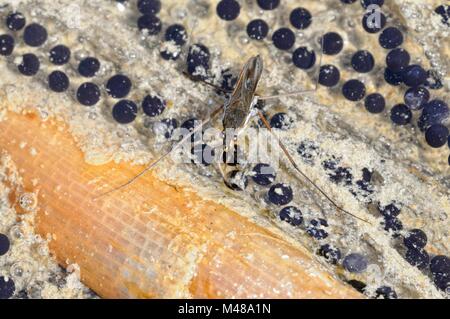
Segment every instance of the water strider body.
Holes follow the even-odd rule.
[[[255,115],[255,106],[257,102],[257,96],[254,95],[263,70],[263,62],[261,57],[258,55],[249,59],[244,66],[239,76],[235,87],[228,101],[224,105],[224,114],[222,122],[224,131],[230,129],[238,131],[246,127],[253,115]]]

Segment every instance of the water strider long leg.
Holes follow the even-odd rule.
[[[191,138],[191,136],[201,129],[205,125],[207,124],[220,113],[223,109],[223,103],[221,106],[214,110],[211,114],[207,119],[202,121],[201,124],[193,128],[191,132],[185,136],[173,147],[168,151],[151,163],[140,172],[131,179],[124,183],[114,188],[95,197],[96,198],[102,197],[121,189],[129,185],[149,171],[178,148],[189,139]]]
[[[283,152],[286,156],[297,172],[304,178],[312,185],[331,203],[339,210],[355,218],[370,224],[370,222],[351,213],[341,207],[330,197],[315,183],[304,173],[300,169],[293,158],[290,154],[285,146],[272,130],[270,125],[264,115],[258,109],[258,115],[266,128],[267,128],[272,135],[276,138],[279,145]]]

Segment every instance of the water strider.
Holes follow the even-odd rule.
[[[121,29],[120,37],[112,33],[107,37],[101,38],[105,45],[99,50],[99,46],[89,45],[97,39],[97,33],[84,26],[75,32],[78,37],[63,37],[60,42],[42,46],[36,54],[40,59],[41,67],[32,63],[35,59],[27,60],[19,67],[15,64],[24,52],[22,48],[26,43],[22,40],[23,32],[14,32],[26,27],[17,13],[8,14],[7,34],[0,36],[4,40],[1,46],[5,55],[10,56],[6,61],[12,71],[16,70],[18,77],[7,78],[12,87],[34,77],[26,77],[19,74],[30,75],[37,66],[39,71],[34,79],[54,92],[58,92],[64,89],[61,85],[62,74],[57,78],[59,87],[55,85],[54,76],[47,77],[54,61],[62,64],[68,57],[67,52],[57,52],[50,62],[48,58],[43,59],[53,45],[65,45],[73,51],[71,63],[58,66],[58,72],[64,72],[70,79],[70,86],[61,96],[76,94],[76,102],[79,112],[89,111],[89,117],[97,120],[99,124],[103,124],[103,120],[114,120],[120,133],[126,130],[134,131],[131,136],[118,135],[117,143],[123,141],[124,151],[131,155],[135,148],[130,146],[141,146],[142,139],[136,138],[143,123],[144,129],[153,128],[154,133],[163,140],[171,138],[174,142],[165,146],[171,149],[179,140],[172,137],[173,127],[193,129],[196,114],[203,112],[191,106],[181,107],[180,101],[199,99],[200,93],[182,95],[175,108],[171,108],[171,104],[166,104],[165,99],[172,100],[178,93],[175,89],[183,90],[182,81],[170,81],[175,73],[167,72],[167,76],[160,74],[176,63],[172,61],[169,65],[159,59],[155,50],[159,49],[163,60],[175,60],[185,56],[180,54],[187,46],[192,55],[180,63],[189,73],[196,71],[196,67],[203,67],[200,77],[208,79],[221,77],[222,87],[234,95],[237,101],[242,103],[241,107],[232,107],[231,99],[227,99],[226,104],[217,108],[217,113],[210,115],[220,102],[214,105],[199,118],[220,125],[228,114],[231,119],[248,124],[231,124],[227,126],[245,134],[239,136],[257,137],[252,130],[259,116],[257,110],[261,105],[260,101],[269,98],[258,96],[249,88],[245,88],[242,81],[240,92],[235,90],[234,77],[225,64],[209,61],[212,56],[233,59],[227,52],[240,54],[251,51],[261,49],[271,57],[271,63],[282,62],[281,68],[270,68],[274,75],[265,74],[261,75],[261,81],[268,80],[271,84],[280,88],[299,84],[297,73],[307,77],[312,76],[312,68],[317,69],[316,57],[317,35],[322,32],[327,32],[322,45],[328,56],[320,71],[319,84],[325,89],[329,88],[330,97],[320,94],[319,99],[336,98],[336,103],[341,101],[337,99],[342,96],[348,101],[354,102],[355,109],[350,109],[345,105],[328,109],[321,106],[316,109],[315,105],[297,100],[285,101],[284,106],[270,106],[269,110],[261,108],[278,137],[278,129],[286,129],[286,134],[293,139],[283,140],[303,171],[324,189],[339,204],[347,208],[350,203],[367,205],[363,211],[373,215],[373,226],[377,224],[376,218],[380,219],[381,227],[358,227],[364,224],[347,223],[346,220],[336,219],[339,215],[327,213],[316,199],[324,196],[314,189],[314,194],[308,195],[312,187],[300,173],[295,172],[291,162],[283,161],[287,167],[269,174],[262,169],[278,164],[278,158],[270,156],[268,161],[247,161],[233,168],[230,163],[226,166],[219,160],[219,168],[224,168],[238,172],[238,176],[223,173],[225,183],[229,186],[237,185],[244,190],[246,185],[245,196],[235,195],[240,201],[233,200],[230,204],[242,205],[247,204],[264,208],[258,212],[258,217],[269,217],[269,222],[284,221],[280,226],[284,228],[287,223],[293,227],[287,229],[301,243],[305,243],[311,252],[320,246],[319,254],[332,264],[342,265],[347,273],[357,273],[360,281],[348,280],[349,284],[360,290],[364,290],[366,295],[382,295],[389,299],[394,287],[402,295],[411,295],[407,291],[417,296],[423,293],[421,284],[420,291],[409,279],[408,264],[401,263],[401,258],[391,258],[398,255],[403,257],[414,268],[430,267],[429,276],[431,281],[435,281],[436,287],[446,291],[449,276],[444,276],[446,270],[442,268],[442,257],[432,257],[438,244],[445,244],[441,238],[443,219],[434,219],[433,214],[441,216],[445,210],[445,203],[441,203],[442,192],[427,193],[428,183],[423,184],[423,179],[417,178],[408,169],[410,163],[402,156],[406,151],[417,150],[417,154],[409,156],[413,163],[421,158],[415,156],[427,151],[418,144],[421,137],[432,147],[445,146],[448,133],[443,122],[448,116],[448,107],[444,101],[429,99],[436,94],[430,91],[436,88],[437,83],[423,83],[429,65],[411,45],[408,30],[409,21],[398,20],[395,13],[386,11],[387,16],[381,15],[381,26],[371,29],[370,12],[365,14],[357,8],[364,2],[348,1],[330,1],[330,6],[321,7],[323,2],[312,1],[311,6],[304,4],[314,16],[313,22],[307,31],[299,31],[292,28],[303,30],[310,22],[307,11],[296,8],[291,11],[290,2],[281,6],[275,14],[281,18],[276,21],[270,18],[271,13],[260,13],[260,9],[249,6],[247,11],[247,0],[240,11],[246,14],[233,23],[218,21],[225,32],[223,39],[219,39],[220,32],[211,36],[209,32],[217,19],[213,15],[203,16],[195,14],[194,10],[186,9],[186,18],[173,19],[166,14],[162,15],[163,29],[159,29],[161,21],[154,19],[154,14],[148,16],[133,27]],[[156,55],[149,59],[136,59],[143,37],[136,38],[136,31],[139,26],[145,26],[149,33],[166,31],[163,39],[154,37],[149,42],[156,45],[162,40],[162,46],[150,46]],[[120,10],[111,11],[118,20],[110,20],[119,27],[119,22],[129,21],[128,17],[133,17],[137,23],[136,6],[129,1],[126,7],[119,6]],[[58,38],[58,34],[51,34],[55,31],[67,32],[67,28],[58,24],[58,30],[52,27],[53,23],[45,24],[47,20],[39,15],[26,16],[31,24],[35,19],[49,30],[49,38]],[[90,1],[82,11],[83,15],[92,13],[93,20],[97,20],[94,14],[107,5],[98,1]],[[116,70],[121,70],[133,84],[128,100],[115,100],[114,105],[110,103],[114,97],[126,95],[128,91],[127,79],[117,80]],[[396,132],[404,133],[412,132],[408,141],[411,147],[403,144],[403,140],[397,139],[397,135],[390,135],[384,124],[390,124],[391,120],[395,124],[390,127]],[[190,23],[202,19],[207,28],[207,34],[199,37]],[[400,43],[399,32],[390,30],[384,32],[385,27],[397,27],[404,36],[406,51],[400,47],[385,50],[385,46],[394,46]],[[411,229],[411,223],[417,224],[417,218],[438,221],[437,223],[423,223],[423,231]],[[431,38],[436,25],[431,28],[426,28],[425,19],[421,18],[413,21],[430,32],[418,32],[422,35],[429,33]],[[372,263],[379,264],[382,269],[389,265],[387,272],[377,272],[376,280],[371,266]],[[230,144],[225,146],[228,150],[235,144],[243,148],[248,145],[245,141],[231,139]],[[64,108],[57,108],[49,114],[59,114],[73,109],[73,105],[69,103]],[[213,140],[204,140],[198,146],[213,146],[210,142],[222,145],[222,139],[218,138]],[[292,45],[292,33],[285,30],[287,26],[296,33],[297,43],[289,50],[281,50]],[[382,114],[373,118],[366,118],[360,111],[363,104],[369,113]],[[407,193],[399,192],[399,186],[403,187],[405,181],[413,183],[415,187],[407,189]],[[325,12],[329,17],[326,24],[318,23],[317,19],[321,12]],[[429,46],[429,53],[435,56],[439,55],[439,45]],[[401,99],[404,95],[404,104],[393,108],[392,98]],[[408,3],[406,12],[416,12],[414,8],[418,9],[419,5]],[[419,161],[415,167],[419,170],[430,161],[427,156],[426,160]],[[405,80],[401,74],[406,68],[414,76]],[[385,153],[383,147],[388,140],[393,152]],[[141,73],[145,80],[149,78],[158,82],[141,84]],[[98,126],[95,132],[102,134],[106,132],[111,136],[116,133],[103,130]],[[289,120],[298,120],[298,125],[287,128]],[[378,133],[386,134],[387,140],[377,141]],[[221,11],[219,18],[230,19],[228,13]],[[282,151],[278,143],[274,140],[272,149]],[[312,237],[314,241],[303,242],[303,235]],[[52,10],[52,6],[40,1],[44,9]],[[171,1],[162,5],[171,13]],[[111,71],[104,71],[104,66],[109,66],[111,62],[114,67]],[[348,13],[355,13],[359,18],[350,20]],[[82,55],[76,54],[80,46],[86,48]],[[249,103],[244,102],[240,93],[247,94]],[[420,130],[411,130],[416,123],[418,117]],[[246,163],[255,163],[254,168],[247,169]],[[123,52],[121,48],[132,48],[133,52]],[[414,64],[409,68],[411,61],[422,64],[421,68]],[[201,41],[189,46],[187,40]],[[270,132],[262,127],[261,131],[270,137]],[[342,277],[346,280],[354,278],[344,273]],[[358,128],[366,124],[367,128],[358,133]],[[428,202],[423,198],[431,196],[436,199]],[[351,129],[352,121],[361,121],[355,125],[355,129]],[[175,120],[186,120],[180,127]],[[191,37],[187,37],[186,29],[192,30]],[[424,9],[419,17],[428,17]],[[269,61],[264,58],[265,73]],[[262,117],[259,121],[259,126],[266,124]],[[169,127],[169,133],[163,130],[163,124]],[[336,189],[343,189],[342,193],[334,195]],[[83,105],[96,104],[94,109]],[[326,183],[325,178],[339,186]],[[287,20],[290,11],[293,21]],[[438,63],[433,72],[441,69]],[[390,239],[392,235],[392,241],[378,240],[383,238]],[[336,21],[336,26],[332,28],[331,21]],[[177,14],[185,8],[176,8]],[[31,2],[27,9],[34,10]],[[240,28],[248,23],[247,30]],[[252,180],[250,185],[245,184],[246,180]],[[214,185],[222,179],[211,181]],[[5,75],[9,75],[9,70],[5,68]],[[287,112],[273,114],[277,110]],[[218,176],[215,168],[212,176]],[[391,3],[386,10],[394,8]],[[319,176],[324,178],[323,182],[319,182]],[[216,40],[231,40],[224,43]],[[278,79],[281,85],[273,84]],[[406,92],[406,83],[411,86]],[[378,127],[378,121],[385,123]],[[182,153],[180,149],[172,154]],[[190,155],[190,148],[184,153]],[[424,234],[428,235],[428,240],[423,238]],[[384,276],[381,283],[378,276]],[[357,288],[366,285],[367,289]],[[185,28],[177,23],[186,24]],[[366,271],[364,264],[369,263]],[[326,105],[328,101],[323,101],[322,105]],[[216,149],[216,155],[222,155]],[[104,87],[110,89],[106,93]],[[108,35],[106,28],[103,33]],[[191,135],[194,142],[198,141]],[[182,7],[177,2],[176,7]],[[161,150],[157,157],[163,154]],[[420,217],[416,211],[421,211]],[[303,71],[296,72],[297,68]],[[330,224],[326,223],[329,217]],[[244,35],[246,30],[248,38]],[[96,54],[100,59],[94,58]],[[358,273],[363,270],[365,274]],[[301,38],[303,43],[298,43]],[[303,191],[308,187],[308,192]],[[382,226],[386,232],[384,235]]]
[[[160,162],[185,143],[194,134],[222,112],[223,116],[222,120],[223,132],[231,129],[234,133],[234,138],[226,142],[224,151],[234,149],[234,144],[239,133],[246,129],[251,121],[257,114],[263,124],[277,140],[279,146],[296,171],[305,179],[331,203],[338,210],[360,220],[368,223],[369,222],[349,212],[340,206],[303,172],[302,172],[289,152],[280,139],[276,136],[264,115],[256,106],[259,100],[266,100],[273,99],[285,96],[291,96],[317,90],[317,83],[314,89],[264,97],[256,95],[256,90],[263,71],[263,61],[261,56],[257,55],[250,58],[244,65],[238,77],[237,82],[228,100],[213,111],[208,118],[202,121],[200,125],[194,127],[190,133],[184,136],[177,144],[134,177],[125,183],[99,196],[103,196],[123,188],[129,185],[137,179],[153,168]],[[230,185],[227,176],[219,164],[219,168],[226,184]],[[205,83],[213,85],[207,82]]]

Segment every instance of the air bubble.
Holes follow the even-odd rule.
[[[11,237],[13,240],[17,240],[23,238],[24,235],[20,226],[18,225],[14,225],[16,226],[11,227],[10,232],[9,232]]]
[[[186,18],[188,14],[186,10],[183,8],[175,8],[171,11],[171,15],[173,18],[180,19],[180,20]]]
[[[20,261],[11,265],[10,270],[10,275],[16,280],[21,280],[26,281],[30,279],[33,273],[33,266],[30,262],[26,261]]]
[[[23,193],[19,198],[19,204],[23,209],[27,211],[31,211],[35,209],[37,205],[37,199],[35,194],[33,193]]]
[[[249,43],[249,39],[245,36],[241,36],[239,39],[239,42],[243,45],[247,45]]]

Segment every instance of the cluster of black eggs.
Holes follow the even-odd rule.
[[[272,42],[275,47],[281,50],[290,50],[294,46],[296,38],[294,32],[288,27],[282,27],[272,32]],[[316,62],[316,53],[304,46],[295,49],[292,53],[292,61],[294,65],[300,69],[307,70],[312,68]],[[337,32],[330,32],[323,35],[320,41],[323,54],[330,55],[336,55],[342,51],[344,44],[342,37]],[[290,24],[296,29],[303,30],[308,28],[312,23],[312,16],[309,10],[303,7],[299,7],[292,10],[289,17]],[[319,71],[319,83],[324,86],[328,87],[332,87],[338,84],[340,80],[340,73],[338,68],[333,65],[322,65]],[[239,4],[234,0],[221,0],[217,6],[216,10],[219,17],[227,21],[233,20],[238,17],[240,10]],[[250,39],[261,40],[265,39],[269,32],[269,26],[264,20],[260,19],[251,20],[247,25],[247,33]],[[365,94],[365,88],[363,83],[357,80],[351,80],[344,84],[342,93],[347,99],[355,101],[360,100]],[[356,71],[364,73],[368,72],[373,68],[374,62],[372,55],[366,51],[362,51],[356,53],[352,60],[352,63]],[[280,0],[258,0],[257,3],[260,8],[264,10],[272,10],[277,8],[280,4]],[[368,32],[373,32],[373,27],[367,25],[367,17],[365,17],[362,22]],[[362,1],[362,7],[367,7],[367,1]],[[383,5],[381,1],[371,1],[376,4]],[[341,1],[348,4],[354,2],[348,1]]]
[[[264,187],[270,187],[266,195],[267,202],[277,206],[285,206],[278,213],[280,219],[296,227],[303,225],[304,221],[301,210],[295,206],[287,206],[293,199],[293,191],[291,187],[284,183],[279,183],[273,184],[275,180],[276,176],[275,170],[268,164],[259,163],[252,169],[252,180],[258,185]],[[312,237],[319,240],[324,239],[328,237],[328,233],[326,230],[328,224],[326,220],[321,218],[310,220],[308,224],[305,227],[306,232]]]
[[[410,123],[413,117],[413,111],[422,111],[417,124],[420,130],[425,132],[425,138],[427,143],[432,147],[437,148],[446,144],[449,134],[448,128],[442,123],[447,119],[450,112],[447,103],[439,99],[434,99],[430,100],[430,91],[426,88],[439,88],[437,87],[430,87],[428,80],[430,74],[419,65],[415,64],[410,64],[410,56],[408,52],[401,48],[394,48],[386,55],[386,62],[385,77],[387,82],[392,85],[399,85],[402,83],[408,87],[404,95],[404,103],[397,104],[391,110],[390,118],[396,125],[405,125]]]
[[[279,206],[287,205],[279,211],[279,218],[283,221],[288,223],[294,227],[303,227],[307,234],[316,239],[322,241],[328,237],[327,229],[329,225],[326,219],[320,218],[312,219],[304,226],[304,219],[301,210],[295,206],[289,205],[293,198],[293,193],[291,187],[283,183],[272,184],[275,180],[276,176],[275,171],[269,164],[257,164],[253,169],[252,174],[252,178],[255,183],[264,187],[268,187],[272,185],[268,190],[266,198],[272,204]],[[354,273],[362,273],[368,268],[368,261],[366,257],[359,253],[351,253],[342,258],[341,250],[333,245],[328,243],[323,243],[318,250],[317,253],[331,263],[335,265],[341,263],[343,268],[349,272]],[[377,297],[382,296],[385,298],[396,298],[396,293],[392,288],[384,286],[377,289]]]
[[[132,87],[132,81],[125,75],[121,74],[117,74],[108,79],[105,85],[106,93],[114,99],[121,99],[112,107],[112,116],[119,123],[124,124],[131,123],[136,118],[138,111],[138,107],[136,103],[130,100],[124,99],[130,92]],[[23,14],[16,12],[12,12],[7,16],[6,23],[9,30],[16,32],[23,30],[23,40],[26,45],[33,47],[38,47],[44,45],[47,40],[48,36],[47,30],[39,24],[33,23],[26,25],[26,20]],[[91,81],[86,81],[79,86],[76,91],[76,98],[79,103],[86,106],[91,106],[95,105],[100,101],[101,95],[101,91],[100,86]],[[144,112],[147,116],[154,117],[159,115],[165,110],[165,101],[158,97],[150,94],[143,98],[141,105]],[[61,70],[54,70],[49,74],[47,79],[49,88],[53,91],[58,93],[67,91],[70,85],[69,77]],[[22,61],[17,67],[19,72],[26,76],[32,76],[37,74],[40,68],[41,63],[38,57],[33,53],[27,53],[22,56]],[[71,51],[67,46],[60,44],[50,49],[49,54],[49,62],[54,65],[60,67],[70,62],[71,56]],[[80,76],[87,78],[95,77],[100,68],[101,64],[97,58],[93,57],[86,57],[78,64],[78,72]],[[9,56],[13,53],[15,42],[14,37],[8,34],[0,35],[0,55]],[[138,4],[141,10],[145,10],[149,6],[149,2],[141,1]],[[171,129],[170,124],[167,129]]]
[[[410,124],[413,110],[422,110],[418,123],[420,129],[425,132],[425,139],[431,147],[442,147],[449,139],[448,128],[441,123],[449,116],[448,106],[443,100],[436,99],[429,101],[430,94],[425,86],[432,88],[428,80],[431,74],[418,65],[409,65],[410,57],[407,51],[399,47],[403,42],[403,35],[396,27],[388,27],[382,31],[379,37],[379,44],[386,49],[391,49],[386,58],[385,80],[390,84],[395,85],[402,83],[410,87],[405,93],[404,103],[395,105],[391,110],[391,120],[398,125]],[[26,26],[25,16],[15,11],[7,17],[7,27],[13,31],[19,31],[25,27],[22,38],[26,44],[32,47],[42,46],[48,38],[46,28],[36,23]],[[143,14],[138,20],[139,29],[144,30],[150,35],[158,34],[163,27],[157,15],[161,8],[160,0],[139,0],[137,4],[138,10]],[[187,67],[189,74],[204,78],[209,66],[210,53],[207,47],[201,44],[195,44],[190,47],[187,59]],[[95,83],[85,82],[77,89],[77,100],[84,105],[95,105],[100,99],[100,89]],[[120,123],[130,123],[137,115],[137,106],[133,101],[122,100],[113,109],[113,117]],[[374,59],[371,53],[362,49],[352,56],[351,63],[355,71],[362,73],[370,72],[374,66]],[[335,32],[328,32],[321,39],[323,54],[335,55],[343,50],[343,38]],[[365,86],[360,80],[352,79],[343,84],[342,93],[347,100],[356,101],[363,99],[366,94]],[[314,52],[305,47],[299,47],[292,53],[293,64],[302,69],[310,69],[315,63],[316,57]],[[275,46],[283,51],[291,49],[295,41],[295,34],[288,28],[283,27],[273,32],[272,39]],[[234,0],[221,0],[216,7],[217,14],[223,19],[229,21],[235,19],[240,13],[240,4]],[[340,71],[335,65],[323,65],[319,71],[319,83],[331,88],[340,82]],[[18,67],[19,72],[27,76],[35,75],[39,71],[40,61],[34,53],[25,53],[22,58],[22,62]],[[295,8],[290,15],[290,22],[296,29],[306,29],[312,22],[312,16],[306,8]],[[65,92],[69,87],[69,78],[63,71],[55,70],[48,77],[49,88],[56,92]],[[129,79],[122,75],[118,75],[108,80],[107,91],[111,96],[118,98],[128,94],[115,94],[114,90],[126,92],[131,86]],[[165,41],[170,41],[179,47],[186,43],[186,29],[181,25],[175,24],[166,28]],[[383,96],[377,92],[365,96],[365,108],[372,113],[379,113],[384,110],[386,103]],[[261,19],[251,21],[247,27],[249,37],[256,40],[262,40],[268,33],[268,25]],[[70,59],[70,49],[63,45],[59,45],[50,50],[50,62],[58,66],[68,63]],[[79,64],[80,75],[90,77],[98,71],[99,61],[94,58],[87,58]],[[0,54],[5,56],[12,55],[15,42],[11,34],[0,35]],[[362,19],[362,26],[370,33],[377,33],[385,27],[386,17],[381,15],[381,26],[372,26],[368,21],[368,12]],[[279,6],[279,1],[259,0],[258,5],[264,10],[273,10]],[[171,52],[163,49],[161,56],[166,59],[177,59],[180,51]],[[383,1],[361,1],[362,6],[366,8],[371,4],[383,5]],[[347,5],[355,1],[341,1]]]
[[[443,255],[438,255],[431,258],[429,254],[425,249],[428,238],[424,231],[420,229],[410,229],[403,238],[403,244],[406,249],[404,256],[407,262],[421,270],[425,271],[429,269],[433,280],[436,286],[443,291],[450,288],[450,258]],[[397,203],[392,203],[385,206],[379,206],[379,212],[383,217],[385,230],[390,232],[395,238],[402,238],[400,234],[403,227],[402,223],[398,217],[401,211],[401,209]]]
[[[406,249],[404,256],[408,263],[424,271],[429,269],[432,278],[437,287],[444,291],[450,287],[450,272],[445,268],[449,258],[442,255],[434,256],[432,259],[425,249],[427,238],[426,234],[420,229],[414,229],[410,230],[402,237],[403,224],[399,218],[401,210],[398,203],[392,203],[385,206],[379,206],[379,211],[383,218],[382,225],[386,231],[390,233],[393,237],[402,239],[403,244]],[[323,162],[323,167],[328,173],[329,179],[335,183],[348,186],[352,185],[353,176],[349,168],[339,165],[337,159],[333,157]],[[367,259],[362,255],[357,253],[353,253],[344,258],[342,265],[347,271],[357,273],[364,271],[367,267]],[[328,244],[323,244],[318,251],[318,254],[326,258],[330,263],[335,264],[341,259],[341,253],[339,249],[332,245]],[[316,147],[303,142],[299,146],[298,151],[304,160],[308,162],[314,157],[314,153],[317,151]],[[370,183],[372,176],[370,169],[364,168],[362,174],[362,179],[357,181],[357,185],[363,190],[370,190]],[[384,286],[377,289],[376,293],[377,297],[390,298],[396,298],[396,293],[391,287]],[[348,282],[362,293],[367,285],[360,281],[352,280]],[[317,232],[319,239],[321,236],[321,232]],[[440,265],[439,268],[435,264]]]
[[[161,4],[159,0],[139,0],[137,4],[138,10],[142,14],[137,21],[137,25],[140,31],[153,36],[159,34],[162,30],[162,22],[157,16],[161,8]],[[181,49],[186,43],[188,37],[187,32],[184,26],[176,23],[167,27],[164,34],[164,43],[161,47],[160,56],[166,60],[175,60],[180,57]],[[198,44],[194,44],[189,47],[186,63],[187,63],[187,70],[190,75],[198,79],[204,79],[209,68],[210,53],[208,48],[199,42]],[[175,47],[169,49],[165,44],[169,44]]]
[[[386,67],[384,75],[386,82],[392,85],[398,85],[403,84],[409,87],[405,93],[404,102],[393,106],[390,113],[390,120],[397,125],[405,125],[411,122],[414,110],[423,110],[418,122],[419,128],[425,132],[425,140],[432,147],[441,147],[448,141],[450,148],[450,140],[448,128],[441,123],[448,118],[449,112],[448,106],[444,101],[437,99],[429,101],[430,95],[427,88],[436,89],[442,87],[438,79],[436,84],[431,79],[434,75],[417,64],[410,65],[410,57],[407,51],[399,47],[403,44],[404,38],[402,32],[396,27],[386,27],[387,17],[380,11],[380,25],[374,24],[371,18],[372,12],[365,13],[362,19],[362,26],[370,34],[375,34],[381,32],[379,36],[379,43],[382,48],[390,50],[386,58]],[[355,79],[350,79],[342,85],[342,94],[347,100],[356,102],[365,98],[364,104],[368,112],[376,114],[383,112],[386,106],[385,98],[379,93],[372,93],[366,96],[366,87],[362,81]],[[295,66],[306,71],[313,67],[316,61],[316,53],[303,45],[292,52],[292,61]],[[368,50],[360,50],[352,55],[351,64],[354,70],[359,73],[367,73],[373,70],[375,63],[373,55]],[[289,27],[282,27],[272,32],[272,41],[275,47],[281,50],[290,50],[295,44],[295,33]],[[321,39],[322,53],[328,55],[336,55],[342,51],[344,43],[342,38],[337,32],[330,32],[323,35]],[[327,87],[335,87],[340,82],[340,71],[334,64],[320,66],[318,83]],[[240,4],[234,0],[221,0],[216,8],[217,14],[221,19],[228,21],[236,19],[240,12]],[[305,8],[299,7],[291,11],[289,19],[292,26],[297,29],[306,29],[312,24],[312,14]],[[250,38],[256,40],[263,40],[269,34],[269,26],[263,19],[254,19],[247,24],[247,33]],[[257,3],[262,10],[275,10],[280,4],[280,0],[258,0]],[[443,17],[443,22],[448,23],[449,6],[442,6],[437,7],[435,11]],[[367,10],[371,5],[382,6],[385,1],[373,0],[365,0],[360,3]],[[345,4],[353,4],[357,0],[340,0]]]

